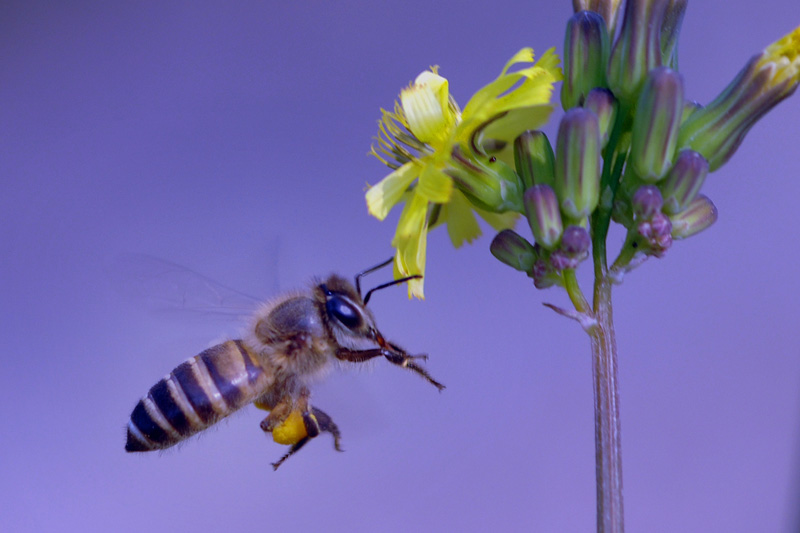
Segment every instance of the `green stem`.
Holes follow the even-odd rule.
[[[617,353],[612,308],[612,281],[608,274],[606,243],[614,201],[626,153],[618,152],[620,135],[629,111],[621,108],[603,155],[605,162],[600,186],[608,192],[591,218],[594,273],[593,314],[597,324],[588,331],[591,339],[593,385],[594,394],[597,515],[597,532],[602,533],[620,533],[624,531],[623,512],[621,440],[619,410],[619,388],[617,368]]]
[[[591,308],[578,284],[576,274],[574,269],[565,269],[562,274],[565,288],[572,303],[576,310],[582,313],[588,314],[591,313]]]
[[[590,330],[592,357],[592,368],[595,410],[595,435],[597,514],[597,531],[603,533],[620,533],[624,530],[623,515],[621,438],[620,428],[617,362],[617,352],[613,319],[611,294],[612,284],[608,277],[603,276],[595,280],[593,309],[597,325]]]

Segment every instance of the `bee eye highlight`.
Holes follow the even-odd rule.
[[[327,299],[326,308],[328,315],[333,317],[348,329],[355,330],[359,328],[362,322],[361,317],[353,306],[335,294]]]

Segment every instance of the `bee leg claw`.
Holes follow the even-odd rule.
[[[291,447],[289,451],[275,463],[271,463],[274,471],[276,471],[283,462],[302,448],[310,439],[310,437],[305,437],[299,441]]]

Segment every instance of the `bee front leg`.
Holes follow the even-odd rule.
[[[415,360],[427,360],[427,355],[409,355],[398,346],[392,343],[383,341],[386,347],[362,350],[352,350],[341,348],[335,354],[338,359],[351,362],[363,362],[379,356],[383,356],[390,362],[394,364],[408,369],[420,375],[436,387],[440,392],[446,387],[434,379],[430,375],[425,369],[417,364]]]
[[[384,354],[383,354],[388,361],[394,364],[408,369],[420,375],[433,385],[441,392],[446,387],[437,381],[422,367],[417,364],[413,359],[427,359],[427,356],[411,356],[402,352],[392,351],[386,350]]]

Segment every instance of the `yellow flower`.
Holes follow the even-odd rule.
[[[513,141],[522,131],[539,127],[547,120],[552,110],[550,103],[553,83],[562,79],[557,57],[551,48],[534,64],[533,50],[525,47],[512,57],[495,80],[475,93],[462,112],[449,93],[448,81],[438,74],[437,66],[421,73],[409,87],[403,89],[392,111],[383,110],[372,154],[394,171],[366,192],[368,211],[382,221],[394,206],[401,202],[405,203],[392,243],[396,249],[394,272],[397,278],[424,273],[427,231],[438,225],[446,224],[451,241],[457,247],[478,237],[480,232],[475,213],[499,230],[512,226],[517,214],[511,208],[522,203],[513,197],[517,191],[506,183],[510,170],[504,164],[513,165]],[[423,299],[423,278],[409,281],[409,295]],[[479,187],[457,188],[477,172]],[[513,72],[508,70],[519,63],[532,65]]]

